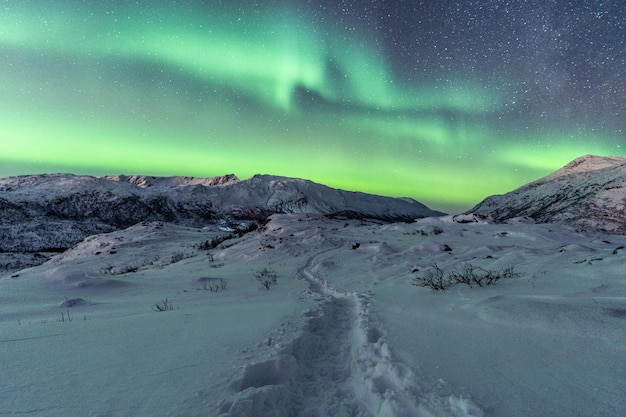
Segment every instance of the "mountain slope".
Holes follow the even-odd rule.
[[[424,217],[442,215],[413,200],[392,198],[339,190],[305,180],[263,175],[257,175],[242,182],[233,175],[211,178],[127,176],[94,177],[65,174],[14,177],[0,179],[0,234],[4,237],[0,241],[0,252],[28,252],[66,248],[90,235],[122,229],[143,221],[163,221],[196,226],[219,221],[262,220],[275,213],[305,213],[358,218],[370,218],[389,221],[406,221]]]
[[[497,221],[503,221],[516,217],[528,216],[541,223],[548,223],[552,222],[569,224],[581,230],[597,230],[612,233],[626,234],[626,156],[616,157],[601,157],[586,155],[569,163],[557,171],[541,179],[523,186],[507,194],[492,196],[486,199],[468,212],[490,217]]]

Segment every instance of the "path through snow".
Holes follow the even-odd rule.
[[[317,271],[327,255],[342,247],[335,241],[335,247],[321,251],[307,259],[303,266],[298,269],[298,277],[308,282],[309,295],[319,300],[318,308],[307,313],[309,318],[300,334],[273,359],[246,366],[241,379],[237,384],[240,391],[235,400],[223,405],[224,416],[241,417],[247,416],[264,417],[391,417],[484,416],[483,412],[470,401],[454,397],[442,398],[421,390],[412,371],[395,359],[384,337],[384,331],[378,322],[370,316],[367,295],[354,292],[342,292],[330,287]]]

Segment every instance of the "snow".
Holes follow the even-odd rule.
[[[494,225],[488,219],[474,216],[427,218],[411,223],[329,219],[321,215],[277,214],[262,228],[225,241],[212,250],[199,250],[199,244],[224,233],[218,224],[195,227],[158,222],[143,222],[124,230],[89,237],[45,264],[0,276],[0,416],[250,416],[473,417],[486,416],[626,416],[626,331],[626,277],[624,273],[626,236],[583,233],[561,224],[533,224],[525,219]],[[439,292],[410,284],[435,264],[447,273],[467,262],[490,271],[512,266],[519,275],[482,288],[458,284]],[[264,269],[276,274],[276,282],[265,289],[254,275]],[[174,309],[158,312],[152,307],[165,301]],[[225,289],[210,285],[225,282]]]

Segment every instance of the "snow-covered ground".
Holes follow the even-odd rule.
[[[194,228],[156,222],[139,224],[125,230],[91,237],[42,265],[0,277],[0,416],[256,416],[496,416],[517,417],[625,416],[626,404],[626,236],[577,233],[567,226],[518,222],[507,224],[457,223],[450,217],[423,219],[415,223],[386,224],[355,220],[331,220],[313,214],[274,215],[269,223],[258,230],[226,240],[209,250],[211,240],[229,233],[214,226]],[[414,279],[434,274],[434,264],[447,275],[469,264],[493,272],[512,267],[518,275],[484,287],[457,284],[439,292],[413,285]]]

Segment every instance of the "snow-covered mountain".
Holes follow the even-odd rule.
[[[92,177],[66,174],[54,174],[0,178],[0,252],[34,252],[63,250],[91,235],[123,229],[143,221],[163,221],[186,225],[198,226],[219,221],[262,220],[275,213],[303,213],[354,218],[369,218],[392,221],[408,221],[441,214],[414,200],[392,198],[339,190],[305,180],[265,175],[256,175],[242,182],[233,175],[210,178],[129,176]],[[35,258],[29,264],[40,263]]]
[[[529,217],[540,223],[563,223],[571,225],[580,230],[595,230],[612,233],[626,234],[626,156],[604,157],[586,155],[576,159],[550,175],[505,194],[489,197],[468,212],[478,215],[490,217],[499,222],[518,217]]]

